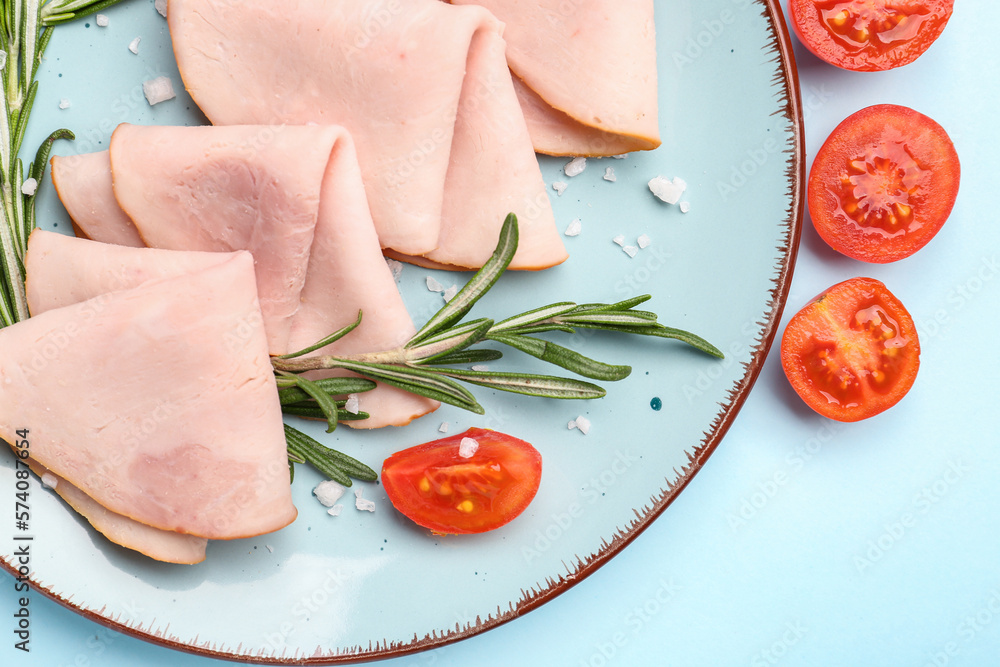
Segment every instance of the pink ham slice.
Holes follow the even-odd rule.
[[[206,558],[207,539],[154,528],[108,510],[71,483],[48,470],[36,462],[27,459],[28,466],[43,480],[55,484],[54,490],[72,508],[87,519],[90,524],[112,542],[139,552],[156,560],[178,564],[197,564]]]
[[[53,182],[58,195],[72,220],[77,234],[98,241],[133,247],[141,247],[145,245],[132,221],[119,207],[113,191],[109,151],[63,157],[53,157],[51,161]]]
[[[31,458],[112,512],[157,529],[212,539],[233,539],[275,531],[294,520],[296,512],[291,500],[283,425],[257,298],[252,256],[243,251],[217,265],[182,276],[160,280],[35,315],[0,332],[0,437],[13,442],[15,424],[31,429]]]
[[[480,7],[455,7],[435,0],[415,0],[389,4],[378,0],[260,1],[250,4],[211,0],[172,0],[168,18],[177,61],[188,91],[213,123],[336,123],[349,129],[355,140],[369,202],[381,245],[400,258],[424,257],[429,264],[455,268],[480,266],[490,256],[505,215],[512,211],[519,216],[521,244],[511,268],[538,269],[563,262],[567,256],[559,236],[509,72],[503,56],[502,24]]]
[[[605,156],[659,147],[656,55],[653,0],[572,0],[449,0],[457,5],[483,5],[505,24],[506,58],[514,75],[535,151],[553,155]]]

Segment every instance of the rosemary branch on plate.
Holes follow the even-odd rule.
[[[719,359],[724,356],[715,346],[695,334],[659,324],[656,314],[635,308],[651,298],[648,294],[612,304],[560,302],[536,308],[498,322],[485,318],[461,322],[476,302],[487,293],[507,268],[518,246],[517,216],[509,214],[504,222],[494,254],[460,291],[432,317],[404,346],[388,351],[350,355],[307,355],[349,334],[361,323],[362,314],[352,323],[303,350],[272,358],[285,413],[327,420],[330,433],[340,420],[363,417],[345,410],[345,401],[337,396],[369,390],[375,386],[339,384],[347,381],[364,382],[356,377],[314,381],[301,376],[302,372],[340,369],[480,414],[485,413],[481,404],[457,381],[530,396],[563,399],[590,399],[605,396],[605,389],[588,381],[552,375],[453,368],[457,364],[479,364],[503,357],[497,349],[472,347],[487,340],[500,343],[584,377],[601,381],[617,381],[630,375],[630,366],[607,364],[533,335],[553,331],[573,334],[579,328],[600,329],[613,332],[676,339]],[[297,456],[319,468],[337,464],[329,460],[344,456],[338,452],[325,459],[322,449],[296,449]]]
[[[3,220],[0,224],[0,329],[27,318],[28,314],[24,285],[24,267],[23,260],[28,238],[35,225],[34,194],[42,180],[52,144],[58,139],[73,139],[73,134],[67,129],[56,130],[43,141],[25,172],[20,155],[28,121],[38,89],[36,77],[40,61],[51,38],[54,25],[70,21],[114,4],[121,0],[3,0],[0,4],[0,78],[3,88],[3,108],[0,114],[0,204],[3,210]]]

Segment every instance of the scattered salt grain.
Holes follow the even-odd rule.
[[[29,196],[33,196],[37,190],[38,185],[38,181],[34,178],[27,178],[23,183],[21,187],[21,191],[23,195]]]
[[[624,235],[616,235],[612,240],[614,243],[622,247],[624,247],[625,243],[625,239]]]
[[[336,517],[340,515],[343,509],[343,504],[335,504],[327,510],[328,515]]]
[[[610,182],[616,182],[617,178],[614,171],[613,167],[607,167],[604,174],[603,179]]]
[[[581,415],[567,423],[568,429],[573,429],[575,428],[585,435],[589,432],[591,425],[590,420]]]
[[[142,86],[144,95],[151,106],[172,99],[176,96],[170,78],[166,76],[163,76],[145,81]]]
[[[449,423],[447,422],[442,422],[437,430],[441,433],[447,433],[449,430]]]
[[[631,245],[625,245],[621,247],[625,253],[630,257],[634,258],[638,252],[639,248],[635,246]]]
[[[448,302],[452,300],[457,294],[459,290],[458,285],[453,285],[443,290],[442,295],[445,301]]]
[[[675,177],[672,181],[660,176],[656,176],[648,182],[648,186],[651,192],[659,199],[669,204],[677,204],[687,185],[683,180]]]
[[[101,14],[96,14],[95,21],[98,27],[107,27],[109,24],[109,18],[105,15]]]
[[[690,208],[690,203],[687,201],[681,201],[679,204],[679,208],[682,213],[686,213],[689,212]]]
[[[385,260],[395,281],[398,280],[401,276],[403,269],[403,263],[399,261],[390,258],[386,258]]]
[[[587,161],[586,157],[576,157],[566,164],[563,170],[565,175],[572,178],[582,173],[586,169]]]
[[[613,155],[612,158],[617,159],[624,159],[628,157],[628,153],[624,153],[624,154]]]
[[[479,447],[478,441],[473,438],[467,437],[463,437],[460,443],[459,454],[460,458],[470,458],[475,454]]]
[[[156,10],[162,17],[167,18],[167,0],[154,0],[154,6]]]
[[[54,489],[58,486],[58,478],[54,475],[48,472],[44,472],[41,478],[42,484],[47,488]]]
[[[425,282],[428,290],[434,292],[443,292],[444,288],[442,284],[433,277],[428,275]]]
[[[136,36],[130,43],[128,47],[129,51],[130,51],[134,54],[138,55],[138,49],[141,38]]]
[[[265,544],[265,548],[271,553],[275,552],[274,551],[274,548],[270,545],[269,544]]]
[[[376,508],[375,502],[362,497],[362,489],[359,488],[355,490],[356,502],[355,500],[355,505],[358,510],[365,511],[374,512]]]
[[[348,396],[344,407],[345,411],[349,413],[354,415],[358,414],[360,410],[359,405],[359,398],[358,394],[348,394]]]
[[[559,197],[564,193],[568,186],[567,182],[561,181],[556,181],[551,184],[553,189]]]
[[[567,227],[564,233],[567,237],[573,237],[577,236],[581,233],[582,229],[582,221],[578,218],[571,221],[571,222]]]
[[[472,366],[471,365],[471,370],[477,371],[480,372],[487,372],[490,368],[486,365],[481,364],[477,364]]]
[[[341,498],[345,491],[345,487],[332,480],[324,480],[313,489],[313,493],[317,498],[320,503],[327,507],[331,507]]]
[[[60,109],[66,109],[70,107],[70,102],[67,98],[62,98],[59,103],[59,105],[58,105]]]
[[[638,236],[637,243],[639,248],[644,249],[650,246],[652,242],[649,236],[645,234]]]

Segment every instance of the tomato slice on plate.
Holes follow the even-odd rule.
[[[818,296],[790,319],[782,338],[780,356],[784,371],[795,391],[816,412],[837,421],[852,422],[873,416],[895,405],[911,388],[918,372],[920,347],[914,322],[902,304],[880,281],[859,276],[835,285]]]
[[[790,19],[795,32],[806,47],[819,58],[841,68],[857,71],[880,71],[902,66],[914,61],[940,36],[952,14],[954,0],[789,0]]]
[[[383,464],[382,483],[390,500],[395,508],[417,524],[440,534],[464,534],[485,532],[506,524],[523,512],[536,494],[541,478],[541,455],[530,443],[499,432],[485,429],[472,428],[463,433],[409,448],[391,455]],[[462,447],[465,438],[474,439],[475,445]]]
[[[937,233],[950,215],[958,193],[961,169],[958,156],[948,135],[940,125],[926,116],[906,107],[895,105],[876,105],[861,110],[844,120],[831,134],[818,152],[811,167],[807,188],[807,199],[810,216],[819,235],[834,249],[852,258],[873,263],[891,262],[910,256],[929,242]]]

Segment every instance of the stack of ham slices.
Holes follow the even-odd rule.
[[[0,436],[11,443],[18,428],[30,429],[30,465],[63,498],[111,540],[162,561],[191,564],[204,559],[207,540],[241,538],[274,531],[293,521],[297,512],[292,504],[282,418],[261,318],[252,258],[247,252],[166,255],[154,250],[129,250],[150,253],[139,269],[95,278],[63,263],[41,260],[52,252],[61,257],[91,242],[36,230],[31,237],[27,259],[32,317],[0,331]]]

